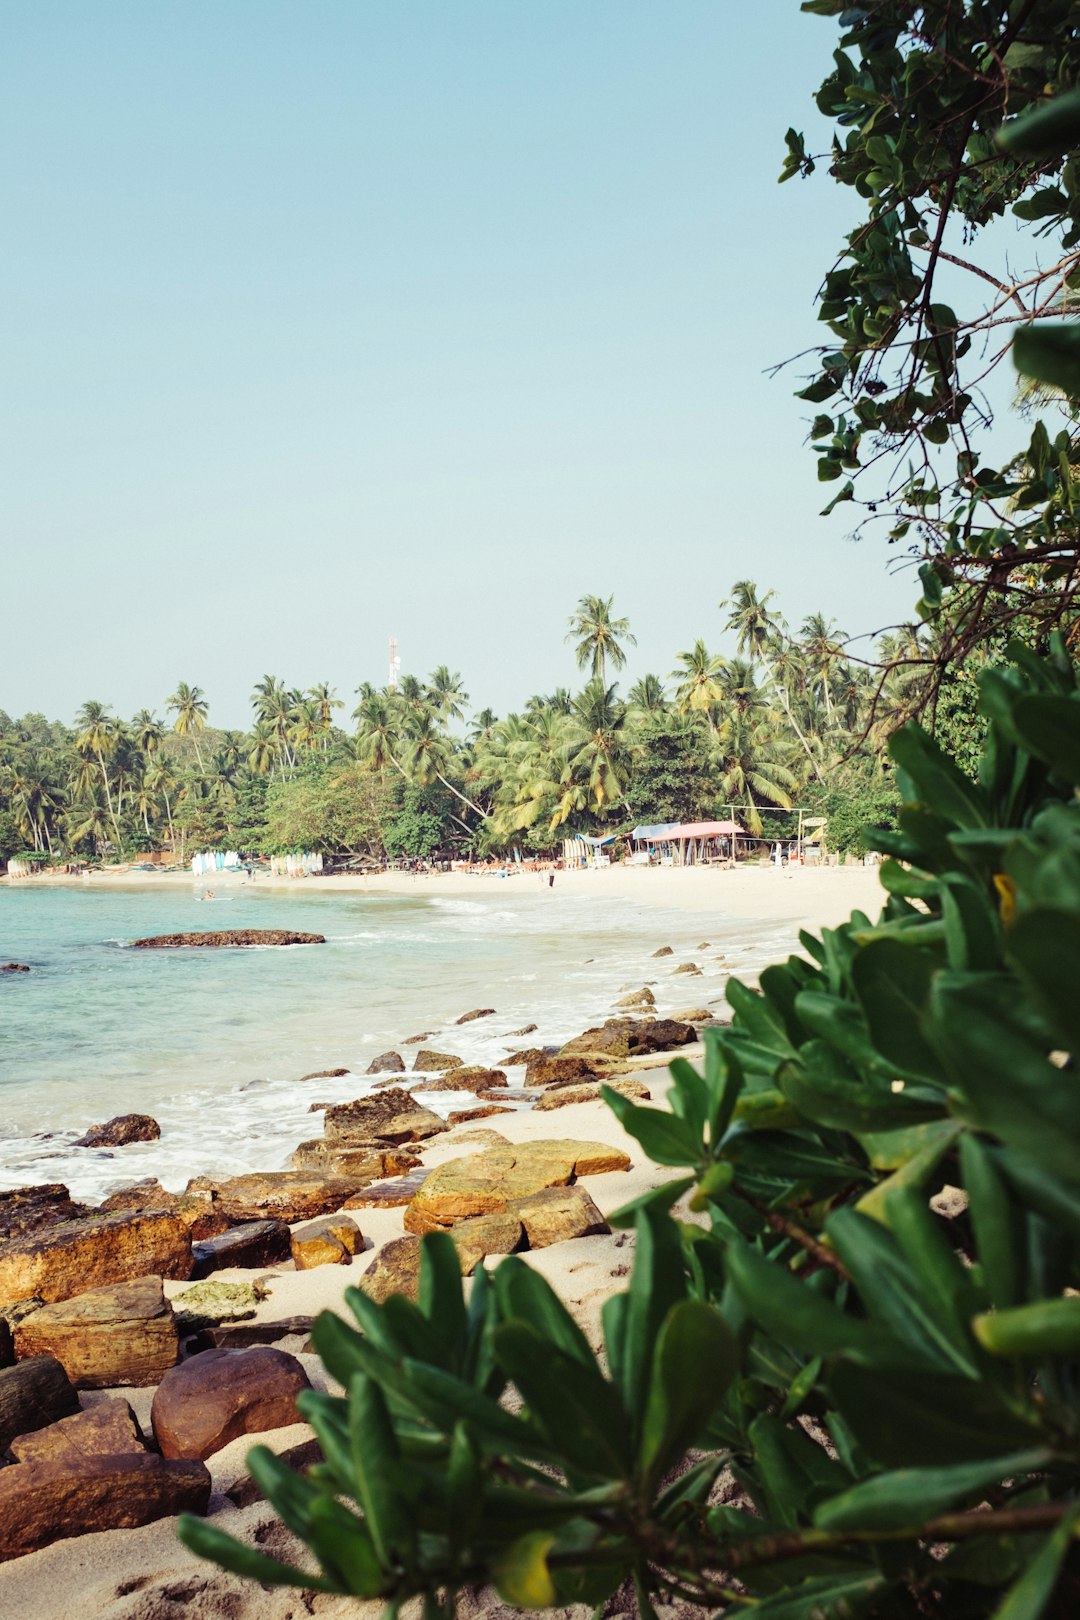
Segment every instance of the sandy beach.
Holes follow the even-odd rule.
[[[297,1620],[308,1615],[376,1617],[382,1606],[279,1590],[267,1592],[194,1559],[175,1539],[175,1522],[167,1518],[139,1529],[114,1530],[72,1538],[0,1566],[0,1613],[24,1620],[181,1620]],[[881,893],[873,868],[791,870],[611,869],[556,874],[559,890],[623,894],[706,921],[710,916],[787,924],[794,943],[799,928],[826,928],[858,909],[877,912]],[[631,1156],[630,1170],[590,1176],[583,1184],[604,1215],[676,1173],[651,1164],[600,1101],[584,1101],[550,1112],[518,1111],[456,1128],[419,1146],[425,1170],[494,1144],[570,1138],[621,1148]],[[259,1280],[269,1289],[256,1317],[267,1322],[331,1309],[347,1316],[343,1290],[357,1283],[382,1245],[403,1234],[403,1209],[356,1210],[364,1248],[351,1263],[297,1272],[290,1263],[258,1271],[216,1271],[221,1281]],[[564,1242],[526,1254],[571,1307],[594,1346],[600,1343],[599,1312],[605,1298],[624,1282],[632,1261],[632,1237],[618,1232]],[[253,1437],[236,1440],[207,1460],[214,1480],[210,1511],[215,1523],[282,1556],[297,1556],[273,1511],[260,1501],[238,1508],[225,1493],[245,1474],[244,1459]],[[487,894],[504,885],[539,887],[535,873],[500,879],[481,874],[290,880],[259,878],[258,884],[459,895]],[[189,874],[114,873],[47,881],[103,887],[116,884],[200,886]],[[147,1434],[152,1389],[84,1392],[84,1409],[113,1394],[128,1399]],[[668,1053],[631,1065],[660,1102],[666,1089]],[[278,1348],[297,1354],[315,1387],[328,1387],[320,1364],[298,1337],[279,1341]],[[282,1451],[311,1432],[299,1424],[254,1437]],[[217,873],[215,887],[247,880]],[[512,1613],[487,1601],[484,1614]],[[166,1293],[172,1297],[187,1285],[167,1282]],[[689,1046],[679,1055],[700,1056],[701,1046]]]

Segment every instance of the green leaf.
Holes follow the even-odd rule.
[[[635,1139],[654,1162],[671,1166],[697,1165],[703,1158],[703,1144],[686,1123],[668,1112],[636,1105],[628,1098],[603,1085],[599,1094],[615,1114],[624,1130]]]
[[[1070,697],[1039,693],[1019,697],[1012,707],[1012,723],[1028,750],[1051,766],[1052,770],[1071,785],[1080,784],[1080,701]],[[1077,364],[1080,368],[1080,322],[1075,327]],[[1037,329],[1028,328],[1029,334]]]
[[[548,1281],[536,1269],[513,1257],[509,1257],[498,1266],[494,1276],[496,1297],[504,1320],[521,1319],[555,1347],[591,1372],[596,1372],[596,1361],[587,1339]]]
[[[865,1015],[875,1047],[904,1076],[942,1080],[941,1063],[920,1026],[927,1007],[934,968],[933,962],[924,951],[895,939],[877,939],[861,947],[852,964],[853,987]]]
[[[1040,1620],[1052,1596],[1063,1564],[1075,1534],[1080,1508],[1074,1507],[1048,1537],[1031,1563],[1011,1588],[993,1616],[993,1620]]]
[[[274,1586],[288,1586],[324,1592],[340,1592],[343,1588],[322,1575],[314,1574],[276,1560],[237,1540],[220,1529],[191,1514],[181,1514],[177,1522],[177,1536],[186,1547],[198,1556],[242,1577]]]
[[[603,1377],[594,1361],[589,1369],[551,1343],[524,1321],[508,1321],[495,1330],[495,1348],[501,1364],[524,1398],[531,1418],[538,1423],[568,1463],[578,1470],[607,1477],[621,1477],[629,1470],[628,1423],[616,1390]]]
[[[1080,1054],[1080,917],[1074,912],[1041,907],[1020,914],[1009,933],[1007,951],[1026,988],[1047,1019],[1056,1038],[1067,1051]]]
[[[986,1146],[971,1133],[965,1133],[961,1143],[960,1158],[963,1184],[968,1197],[970,1219],[973,1228],[983,1287],[994,1307],[1003,1308],[1018,1303],[1022,1297],[1024,1264],[1025,1226],[1023,1212],[1018,1209],[994,1160]]]
[[[987,1381],[872,1366],[849,1360],[830,1374],[828,1382],[832,1401],[867,1454],[883,1466],[947,1465],[1000,1455],[1003,1449],[1027,1449],[1045,1442],[1040,1424],[1027,1419]]]
[[[870,1531],[914,1528],[1002,1480],[1013,1480],[1027,1472],[1045,1467],[1052,1454],[1045,1448],[975,1462],[935,1468],[906,1468],[884,1473],[854,1486],[819,1506],[813,1516],[814,1525],[830,1531]]]
[[[669,1211],[678,1200],[695,1185],[696,1176],[688,1176],[675,1179],[649,1191],[621,1206],[607,1217],[609,1225],[617,1229],[631,1228],[635,1226],[639,1212],[649,1208],[658,1211]],[[718,1166],[714,1164],[705,1175],[710,1175]]]
[[[419,1274],[418,1307],[433,1329],[441,1365],[452,1371],[459,1359],[466,1332],[466,1314],[460,1261],[456,1246],[448,1233],[432,1232],[422,1238]]]
[[[1053,320],[1036,322],[1017,331],[1013,340],[1013,359],[1018,372],[1064,392],[1072,398],[1080,397],[1080,323]]]
[[[857,1352],[870,1353],[874,1346],[874,1336],[866,1323],[846,1315],[824,1296],[796,1279],[785,1267],[772,1262],[745,1243],[730,1241],[725,1252],[728,1279],[751,1318],[781,1343],[805,1354],[826,1357]]]
[[[367,1375],[359,1374],[352,1380],[349,1393],[349,1433],[356,1497],[363,1510],[377,1557],[384,1567],[390,1567],[397,1558],[407,1559],[415,1540],[413,1517],[398,1488],[397,1476],[401,1461],[400,1449],[384,1396],[378,1386]]]
[[[681,1243],[676,1225],[669,1217],[644,1209],[638,1217],[634,1266],[628,1296],[629,1301],[625,1325],[624,1359],[625,1363],[621,1392],[627,1413],[633,1418],[643,1413],[657,1338],[668,1312],[686,1296],[686,1286]]]
[[[983,827],[988,823],[987,809],[979,790],[934,739],[917,725],[910,723],[892,734],[889,743],[889,751],[898,767],[909,775],[915,785],[918,799],[934,807],[935,812],[963,828]]]
[[[1080,91],[1073,90],[1027,110],[1019,117],[1005,124],[998,132],[996,139],[999,147],[1011,155],[1040,161],[1061,155],[1080,144]]]
[[[891,1584],[878,1569],[867,1566],[837,1575],[833,1574],[813,1577],[765,1598],[753,1607],[754,1620],[852,1620],[878,1601]]]
[[[650,1490],[699,1438],[710,1417],[739,1371],[739,1353],[736,1341],[716,1308],[696,1301],[683,1301],[672,1308],[664,1322],[657,1340],[642,1433],[639,1462],[644,1489]]]

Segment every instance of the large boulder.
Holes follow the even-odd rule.
[[[536,1249],[585,1236],[610,1233],[611,1229],[588,1192],[582,1187],[575,1185],[566,1187],[552,1187],[526,1197],[513,1200],[509,1212],[523,1226],[529,1249]]]
[[[652,955],[656,959],[673,955],[673,948],[669,946],[662,946],[653,952]]]
[[[623,996],[616,1004],[619,1009],[651,1008],[655,1007],[655,995],[649,987],[645,986],[639,990]]]
[[[227,1230],[230,1223],[222,1213],[214,1208],[212,1193],[207,1189],[176,1194],[167,1191],[156,1178],[147,1178],[131,1185],[117,1189],[106,1197],[95,1212],[101,1214],[122,1210],[142,1210],[149,1209],[166,1210],[180,1216],[187,1227],[193,1241],[200,1241]]]
[[[194,1244],[194,1276],[204,1278],[219,1270],[232,1267],[258,1269],[283,1263],[290,1258],[290,1234],[287,1222],[275,1219],[247,1222],[229,1228],[221,1233]]]
[[[353,1101],[328,1107],[324,1113],[324,1135],[328,1143],[354,1147],[369,1146],[375,1149],[409,1139],[401,1134],[400,1119],[419,1112],[411,1093],[402,1087],[394,1086]]]
[[[19,1437],[11,1442],[10,1453],[15,1461],[29,1463],[66,1463],[75,1467],[85,1458],[144,1451],[141,1433],[131,1407],[126,1400],[118,1398],[105,1401],[53,1423],[47,1427]]]
[[[464,1060],[456,1056],[422,1048],[415,1055],[413,1066],[413,1072],[421,1073],[430,1072],[440,1072],[464,1066]]]
[[[603,1144],[568,1140],[545,1140],[493,1149],[444,1163],[431,1171],[405,1212],[405,1229],[417,1235],[449,1227],[468,1217],[505,1212],[513,1207],[513,1201],[551,1187],[569,1184],[575,1176],[629,1168],[630,1158],[620,1150],[609,1148]]]
[[[267,1289],[258,1281],[227,1282],[217,1278],[208,1278],[198,1282],[174,1296],[173,1305],[179,1330],[184,1335],[200,1332],[224,1322],[244,1322],[253,1318],[259,1305],[267,1296]]]
[[[545,1056],[529,1064],[526,1070],[525,1086],[579,1084],[609,1073],[613,1065],[609,1062],[598,1062],[589,1057],[577,1055]]]
[[[166,1374],[154,1396],[151,1415],[154,1433],[164,1458],[205,1459],[241,1435],[287,1426],[297,1421],[296,1397],[310,1385],[302,1366],[294,1357],[282,1351],[262,1346],[246,1350],[210,1350],[201,1352]]]
[[[346,1215],[340,1214],[324,1217],[292,1232],[291,1251],[296,1270],[304,1270],[327,1264],[349,1264],[352,1258],[363,1246],[363,1236],[356,1222]]]
[[[621,1018],[608,1020],[601,1026],[591,1028],[564,1045],[560,1050],[561,1057],[622,1059],[664,1051],[695,1041],[696,1033],[690,1024],[664,1018],[648,1019]]]
[[[387,1073],[402,1073],[405,1069],[404,1061],[396,1051],[390,1050],[373,1059],[365,1072],[369,1076]]]
[[[533,1047],[512,1051],[504,1056],[500,1061],[504,1067],[524,1066],[537,1063],[545,1059],[556,1055],[558,1048],[554,1047]]]
[[[363,1184],[382,1176],[404,1174],[419,1165],[420,1160],[405,1147],[399,1148],[373,1147],[362,1144],[354,1146],[339,1141],[317,1138],[301,1143],[290,1156],[290,1167],[305,1169],[316,1169]],[[399,1114],[398,1120],[408,1118]]]
[[[41,1429],[79,1410],[78,1396],[61,1364],[53,1356],[43,1355],[0,1370],[0,1456],[16,1437]]]
[[[91,1126],[82,1137],[76,1140],[72,1145],[78,1147],[93,1148],[122,1146],[133,1143],[160,1139],[161,1131],[158,1122],[150,1115],[133,1113],[115,1117],[104,1123]]]
[[[683,975],[702,976],[702,971],[698,965],[692,962],[679,964],[673,971],[673,975]]]
[[[138,939],[132,942],[136,948],[176,948],[180,947],[215,948],[278,946],[325,943],[325,935],[279,930],[266,930],[248,929],[244,930],[187,932]]]
[[[89,1213],[87,1206],[73,1201],[66,1185],[57,1183],[35,1185],[0,1191],[0,1242],[25,1236],[43,1227],[82,1217]]]
[[[15,1334],[16,1353],[20,1359],[51,1354],[61,1363],[72,1383],[79,1388],[104,1388],[122,1385],[144,1386],[158,1383],[167,1370],[175,1365],[179,1354],[179,1337],[171,1306],[165,1301],[161,1277],[147,1277],[130,1282],[94,1288],[61,1302],[45,1305],[18,1324]]]
[[[190,1277],[193,1262],[189,1230],[179,1215],[166,1211],[119,1211],[112,1214],[52,1224],[8,1243],[0,1252],[0,1306],[36,1295],[48,1302],[66,1299],[90,1288],[152,1275],[181,1280]]]
[[[521,1220],[516,1214],[507,1212],[475,1217],[456,1223],[451,1233],[463,1275],[470,1275],[487,1255],[505,1255],[525,1246],[525,1236]]]
[[[20,1463],[0,1470],[0,1561],[14,1559],[65,1538],[108,1529],[131,1528],[183,1512],[205,1513],[210,1498],[211,1476],[203,1463],[195,1461],[170,1461],[142,1450],[83,1457],[76,1462],[62,1459]]]
[[[343,1206],[343,1210],[367,1208],[393,1208],[407,1205],[422,1185],[428,1172],[422,1169],[387,1181],[372,1184],[351,1196]]]
[[[325,1174],[316,1171],[292,1170],[245,1174],[221,1183],[215,1207],[234,1221],[257,1221],[275,1219],[293,1223],[337,1210],[358,1187],[357,1180]]]

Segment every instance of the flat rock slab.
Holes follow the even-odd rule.
[[[611,1090],[639,1101],[651,1100],[651,1093],[644,1083],[631,1077],[620,1077],[602,1082],[597,1081],[580,1085],[558,1086],[546,1091],[538,1097],[534,1105],[534,1111],[548,1111],[578,1103],[600,1099],[602,1085],[607,1085]]]
[[[668,1050],[696,1041],[696,1033],[690,1024],[667,1018],[641,1019],[622,1018],[608,1020],[601,1026],[593,1027],[564,1045],[560,1050],[561,1057],[608,1058],[619,1059]]]
[[[549,1188],[525,1198],[513,1200],[510,1213],[522,1224],[529,1249],[539,1249],[553,1244],[586,1236],[610,1233],[611,1228],[587,1191],[582,1187],[576,1186]]]
[[[0,1249],[0,1307],[35,1295],[48,1302],[63,1300],[91,1288],[152,1275],[180,1280],[189,1278],[193,1264],[189,1228],[178,1214],[167,1211],[124,1211],[47,1226],[13,1241]]]
[[[630,1168],[630,1158],[623,1152],[600,1143],[568,1140],[544,1140],[502,1148],[496,1148],[445,1163],[432,1170],[405,1212],[404,1225],[409,1232],[419,1234],[455,1225],[457,1221],[474,1216],[501,1213],[512,1207],[512,1201],[554,1186],[567,1185],[577,1176]]]
[[[235,1221],[251,1221],[271,1218],[293,1223],[336,1211],[359,1186],[357,1180],[299,1170],[242,1175],[223,1182],[219,1189],[215,1207]]]
[[[212,1480],[204,1464],[197,1461],[170,1461],[144,1451],[82,1458],[77,1466],[62,1462],[21,1463],[0,1470],[0,1561],[9,1560],[37,1550],[65,1538],[108,1529],[131,1528],[186,1511],[204,1514],[209,1501]]]
[[[52,1356],[44,1354],[0,1371],[0,1455],[19,1436],[42,1429],[80,1410],[78,1396],[61,1364]]]
[[[343,1209],[392,1208],[407,1205],[419,1190],[430,1172],[421,1170],[389,1181],[372,1184],[356,1193],[343,1205]]]
[[[453,1069],[440,1078],[425,1082],[415,1089],[431,1092],[453,1090],[478,1092],[485,1089],[502,1088],[508,1084],[504,1070],[476,1065],[464,1065]]]
[[[211,1191],[207,1190],[177,1194],[168,1192],[155,1177],[146,1179],[115,1191],[102,1201],[94,1213],[103,1214],[123,1210],[163,1210],[179,1215],[183,1220],[193,1241],[200,1241],[225,1231],[229,1225],[228,1219],[213,1208]]]
[[[392,1086],[371,1095],[327,1108],[324,1113],[324,1136],[328,1145],[358,1147],[369,1146],[373,1151],[436,1134],[442,1123],[435,1114],[420,1108],[408,1090],[400,1086]]]
[[[493,1103],[487,1103],[480,1106],[451,1111],[447,1117],[447,1123],[450,1127],[496,1115],[510,1113],[516,1111],[506,1106]]]
[[[462,1015],[455,1020],[455,1023],[460,1026],[495,1014],[496,1009],[492,1008],[478,1008],[470,1011]]]
[[[415,1055],[413,1066],[413,1072],[439,1072],[465,1066],[464,1060],[456,1056],[422,1048]]]
[[[301,933],[283,930],[250,930],[187,932],[138,939],[132,942],[135,948],[218,948],[325,944],[325,935],[310,933]]]
[[[175,1296],[173,1302],[178,1328],[183,1333],[193,1332],[228,1321],[242,1321],[253,1317],[259,1304],[267,1297],[267,1290],[258,1281],[226,1282],[216,1278],[210,1278],[196,1283]]]
[[[275,1219],[244,1222],[193,1245],[194,1263],[193,1276],[203,1279],[218,1270],[233,1267],[256,1269],[283,1263],[290,1258],[290,1232],[287,1222]]]
[[[218,1349],[201,1352],[166,1374],[153,1399],[151,1417],[155,1436],[165,1458],[205,1459],[239,1436],[297,1423],[296,1398],[310,1384],[299,1361],[286,1353],[266,1346],[249,1349]]]
[[[60,1420],[37,1432],[21,1436],[11,1443],[10,1453],[17,1462],[63,1464],[76,1469],[84,1458],[145,1452],[145,1447],[132,1409],[126,1400],[115,1398]]]
[[[309,1335],[315,1318],[306,1314],[267,1321],[257,1321],[221,1323],[201,1329],[194,1337],[192,1342],[196,1350],[248,1348],[261,1345],[272,1345],[287,1337]]]
[[[121,1385],[142,1386],[156,1384],[179,1359],[179,1334],[170,1305],[165,1301],[161,1277],[146,1277],[135,1281],[94,1288],[61,1302],[45,1305],[18,1324],[15,1334],[16,1355],[21,1359],[46,1354],[54,1355],[77,1388],[107,1388]]]

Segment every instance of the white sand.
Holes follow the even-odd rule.
[[[112,1531],[65,1541],[0,1567],[0,1615],[26,1620],[297,1620],[312,1614],[374,1620],[382,1605],[361,1605],[341,1599],[310,1598],[285,1590],[269,1593],[217,1571],[191,1556],[175,1539],[174,1520],[165,1520],[136,1530]],[[576,890],[619,895],[702,916],[773,920],[816,929],[836,923],[857,907],[874,913],[881,903],[876,871],[860,868],[793,870],[790,876],[750,867],[735,871],[614,868],[607,871],[557,874],[557,885]],[[604,1214],[675,1174],[648,1162],[602,1102],[585,1102],[550,1112],[514,1112],[459,1127],[421,1150],[426,1167],[480,1149],[497,1135],[511,1142],[567,1137],[624,1147],[632,1159],[630,1172],[587,1177],[584,1184]],[[403,1232],[403,1210],[354,1211],[365,1238],[365,1250],[349,1267],[329,1266],[298,1273],[289,1265],[262,1272],[221,1271],[220,1279],[269,1278],[269,1295],[257,1311],[262,1321],[332,1309],[347,1315],[342,1293],[359,1280],[378,1246]],[[594,1346],[600,1343],[599,1310],[610,1292],[623,1286],[632,1260],[632,1241],[625,1233],[567,1242],[527,1256],[572,1308]],[[264,1503],[237,1510],[221,1493],[244,1472],[243,1458],[254,1439],[237,1440],[209,1461],[215,1485],[210,1509],[215,1522],[281,1556],[297,1556]],[[485,894],[510,883],[535,884],[534,876],[509,879],[454,874],[444,876],[306,880],[308,886],[407,892]],[[86,881],[95,886],[118,883],[191,884],[188,875],[100,874]],[[282,1450],[310,1432],[301,1424],[255,1438]],[[645,1062],[654,1101],[665,1095],[667,1057]],[[150,1391],[116,1390],[130,1401],[148,1428]],[[316,1387],[327,1387],[317,1358],[302,1357]],[[98,1393],[83,1396],[84,1406],[102,1398]],[[687,1048],[684,1056],[700,1056],[700,1048]],[[170,1296],[185,1285],[166,1284]],[[281,1346],[297,1352],[301,1340]]]

